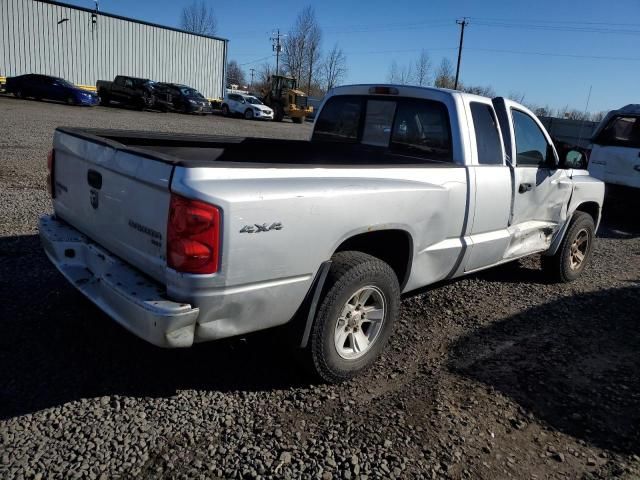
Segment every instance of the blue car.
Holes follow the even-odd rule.
[[[98,95],[92,92],[81,89],[64,79],[51,76],[36,74],[28,74],[19,76],[6,78],[6,89],[8,93],[12,93],[16,98],[34,98],[38,100],[44,99],[64,102],[70,105],[87,105],[91,106],[99,104],[99,99]]]

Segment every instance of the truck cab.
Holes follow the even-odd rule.
[[[589,171],[592,176],[603,181],[612,188],[627,189],[640,189],[640,104],[632,104],[608,113],[596,129],[592,141],[592,148],[589,160]]]

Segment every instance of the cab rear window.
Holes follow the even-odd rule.
[[[450,123],[447,108],[443,103],[429,100],[409,98],[394,98],[346,95],[333,97],[328,100],[316,122],[313,139],[315,141],[358,143],[369,146],[383,148],[394,154],[404,155],[439,161],[452,162],[452,147]]]
[[[616,146],[636,148],[640,148],[640,117],[634,116],[616,116],[609,123],[602,131],[595,142],[601,145],[610,146]]]

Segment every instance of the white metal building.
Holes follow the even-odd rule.
[[[95,86],[97,80],[112,80],[118,74],[189,85],[199,91],[207,98],[218,98],[223,96],[228,41],[220,38],[193,34],[181,30],[48,0],[0,0],[0,76],[12,76],[30,73],[37,73],[61,77],[79,85]]]

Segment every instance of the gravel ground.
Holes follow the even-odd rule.
[[[340,386],[310,385],[290,352],[279,347],[273,332],[176,351],[156,349],[124,331],[68,285],[42,254],[36,233],[37,216],[51,210],[44,185],[45,160],[53,128],[59,124],[122,128],[302,138],[309,136],[310,125],[274,124],[100,108],[89,109],[0,98],[0,300],[2,304],[0,348],[0,478],[314,478],[331,479],[418,478],[640,478],[640,333],[637,314],[640,272],[640,224],[637,213],[626,202],[609,202],[591,266],[580,280],[567,286],[546,283],[535,257],[463,279],[405,299],[396,332],[383,358],[365,376]]]

